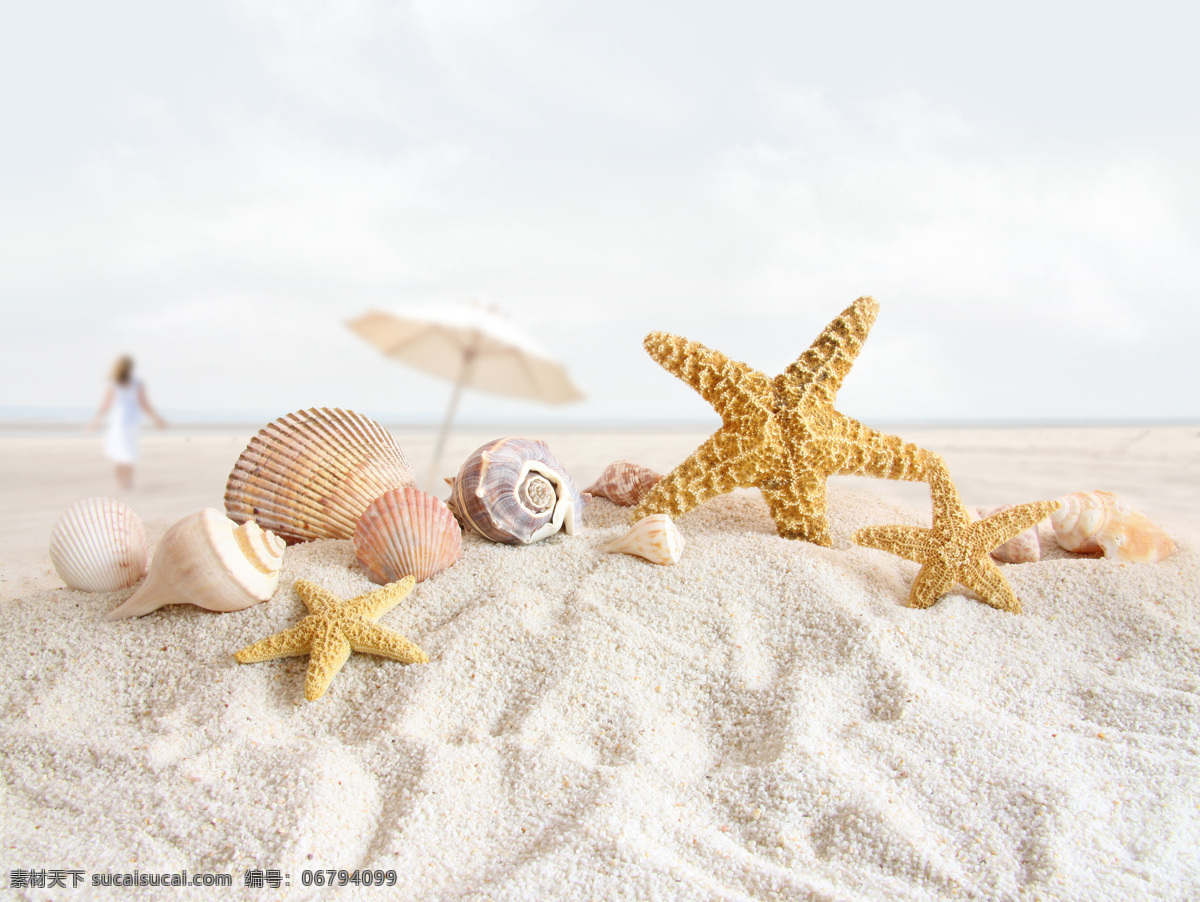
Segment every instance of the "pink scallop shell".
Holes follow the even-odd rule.
[[[457,562],[462,550],[461,529],[448,507],[436,497],[411,487],[403,487],[386,492],[371,503],[364,512],[352,534],[357,559],[374,582],[381,584],[391,583],[410,575],[420,582]]]

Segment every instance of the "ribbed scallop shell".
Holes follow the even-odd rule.
[[[685,542],[671,518],[665,514],[654,514],[641,519],[624,535],[601,547],[600,551],[608,553],[623,553],[639,556],[655,564],[668,565],[676,564],[681,558]]]
[[[229,476],[225,493],[225,510],[236,523],[252,519],[290,544],[321,538],[350,539],[359,519],[371,501],[391,489],[413,484],[413,471],[399,445],[383,427],[366,416],[351,411],[319,408],[290,413],[263,427],[242,453]]]
[[[56,572],[69,588],[93,592],[117,591],[135,585],[147,571],[148,545],[143,522],[130,507],[115,499],[104,497],[93,497],[77,502],[65,511],[56,523],[51,534],[49,555]]]
[[[1167,533],[1113,492],[1103,491],[1072,493],[1060,499],[1061,507],[1051,517],[1058,544],[1066,550],[1083,553],[1103,552],[1106,557],[1132,562],[1159,562],[1175,552],[1175,544]]]
[[[1021,563],[1036,562],[1041,559],[1041,545],[1037,525],[1035,524],[991,551],[990,555],[993,559],[1007,563]],[[1010,504],[988,509],[978,509],[977,514],[981,517],[986,517],[1012,506]]]
[[[207,508],[184,517],[169,528],[156,547],[145,583],[121,605],[106,615],[106,619],[114,620],[143,615],[168,604],[193,604],[209,610],[224,612],[241,610],[271,598],[278,585],[281,562],[286,544],[271,532],[262,530],[253,520],[238,525],[215,508]]]
[[[405,487],[386,492],[371,504],[360,519],[353,536],[357,559],[374,582],[381,584],[392,583],[411,575],[420,582],[454,564],[462,553],[461,529],[449,508],[436,497],[411,487]]]
[[[584,490],[590,495],[604,497],[616,504],[623,506],[635,506],[662,478],[661,474],[635,463],[625,460],[620,460],[609,464],[594,484]]]
[[[584,499],[569,475],[542,441],[519,438],[502,438],[481,446],[464,463],[452,485],[449,506],[461,524],[496,542],[511,544],[527,544],[538,541],[561,530],[573,536],[577,517],[581,517]]]

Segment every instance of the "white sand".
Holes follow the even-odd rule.
[[[381,622],[421,644],[432,662],[411,666],[355,654],[318,703],[303,701],[305,658],[238,666],[231,652],[295,623],[305,611],[289,586],[301,576],[348,596],[375,588],[356,567],[350,542],[317,542],[287,550],[281,589],[270,603],[221,616],[184,605],[110,625],[101,616],[131,593],[87,594],[61,588],[44,555],[50,524],[73,499],[108,492],[106,468],[90,442],[71,439],[0,439],[0,487],[13,514],[4,533],[0,627],[8,652],[0,658],[4,885],[11,869],[78,868],[88,873],[230,872],[236,888],[147,891],[152,898],[318,898],[300,883],[303,869],[395,869],[405,896],[427,899],[1200,899],[1200,524],[1196,517],[1200,428],[1147,430],[900,431],[946,456],[968,504],[1021,502],[1092,487],[1117,489],[1171,529],[1180,551],[1161,565],[1125,565],[1058,552],[1044,532],[1047,561],[1003,567],[1026,611],[1014,617],[956,593],[925,612],[903,607],[916,565],[850,543],[854,529],[875,523],[928,521],[922,486],[835,479],[829,497],[834,550],[778,538],[757,491],[723,496],[678,521],[688,543],[682,563],[670,569],[595,549],[625,529],[627,512],[600,499],[587,509],[584,532],[517,549],[466,536],[461,563],[419,587]],[[220,501],[225,476],[246,438],[166,438],[147,441],[141,487],[127,498],[159,535],[174,518]],[[669,469],[705,434],[545,436],[583,486],[615,456]],[[242,889],[246,868],[276,868],[290,877],[290,889]],[[129,890],[76,891],[14,891],[15,898],[128,898]],[[457,437],[448,458],[457,462],[488,435]],[[421,470],[429,437],[400,437]],[[338,898],[395,898],[396,891],[352,888]]]

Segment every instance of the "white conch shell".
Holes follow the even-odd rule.
[[[368,417],[350,410],[319,408],[290,413],[268,424],[255,436],[237,460],[227,482],[224,501],[227,515],[237,523],[253,520],[291,545],[318,538],[350,539],[363,512],[371,502],[389,489],[414,484],[413,472],[400,446],[386,429]]]
[[[669,516],[665,514],[654,514],[639,520],[627,534],[606,544],[600,548],[601,552],[612,553],[617,552],[639,556],[655,564],[668,565],[676,564],[680,560],[685,543],[684,539]]]
[[[586,499],[543,441],[520,438],[502,438],[481,446],[463,463],[458,475],[451,483],[451,496],[447,503],[460,522],[491,541],[510,544],[531,544],[560,531],[572,536]]]
[[[65,511],[56,523],[51,534],[49,555],[56,572],[69,588],[93,592],[117,591],[135,585],[147,571],[148,545],[143,522],[130,507],[115,499],[104,497],[93,497],[77,502]]]
[[[1025,563],[1041,561],[1041,546],[1037,523],[1025,530],[991,551],[990,555],[993,559],[1006,563]],[[1012,506],[1011,504],[987,509],[976,509],[971,512],[981,517],[986,517]]]
[[[627,460],[620,460],[609,464],[595,482],[584,491],[594,496],[604,497],[618,505],[627,506],[635,506],[662,479],[662,475],[652,470]]]
[[[420,582],[457,562],[462,552],[461,530],[452,512],[440,499],[411,487],[404,487],[387,492],[372,502],[360,519],[353,536],[357,559],[374,583],[385,584],[398,581],[410,575]]]
[[[1167,533],[1113,492],[1103,491],[1071,493],[1060,499],[1061,507],[1051,517],[1058,543],[1066,550],[1083,553],[1103,552],[1106,557],[1132,562],[1159,562],[1175,552],[1175,544]]]
[[[145,583],[123,604],[106,615],[108,621],[146,614],[164,605],[190,603],[210,610],[224,612],[241,610],[271,598],[278,586],[281,561],[286,544],[271,532],[262,530],[253,520],[238,525],[215,509],[207,508],[187,516],[167,530],[155,551]]]

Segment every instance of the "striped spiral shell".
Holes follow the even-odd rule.
[[[625,506],[636,506],[647,493],[662,479],[662,475],[652,470],[627,460],[619,460],[608,465],[594,484],[584,490],[590,495],[604,497],[618,505]]]
[[[1172,554],[1176,547],[1169,535],[1117,494],[1106,491],[1075,492],[1060,498],[1061,507],[1050,517],[1058,544],[1066,550],[1082,553],[1102,552],[1107,557],[1129,562],[1159,562]]]
[[[238,523],[252,519],[290,544],[321,538],[349,539],[367,506],[386,491],[414,483],[413,471],[399,445],[387,430],[371,419],[353,411],[320,408],[290,413],[265,426],[242,452],[227,480],[224,503],[229,517]]]
[[[522,438],[502,438],[481,446],[465,461],[453,483],[448,504],[460,523],[492,541],[510,544],[531,544],[559,531],[573,535],[585,501],[569,475],[543,442]]]

